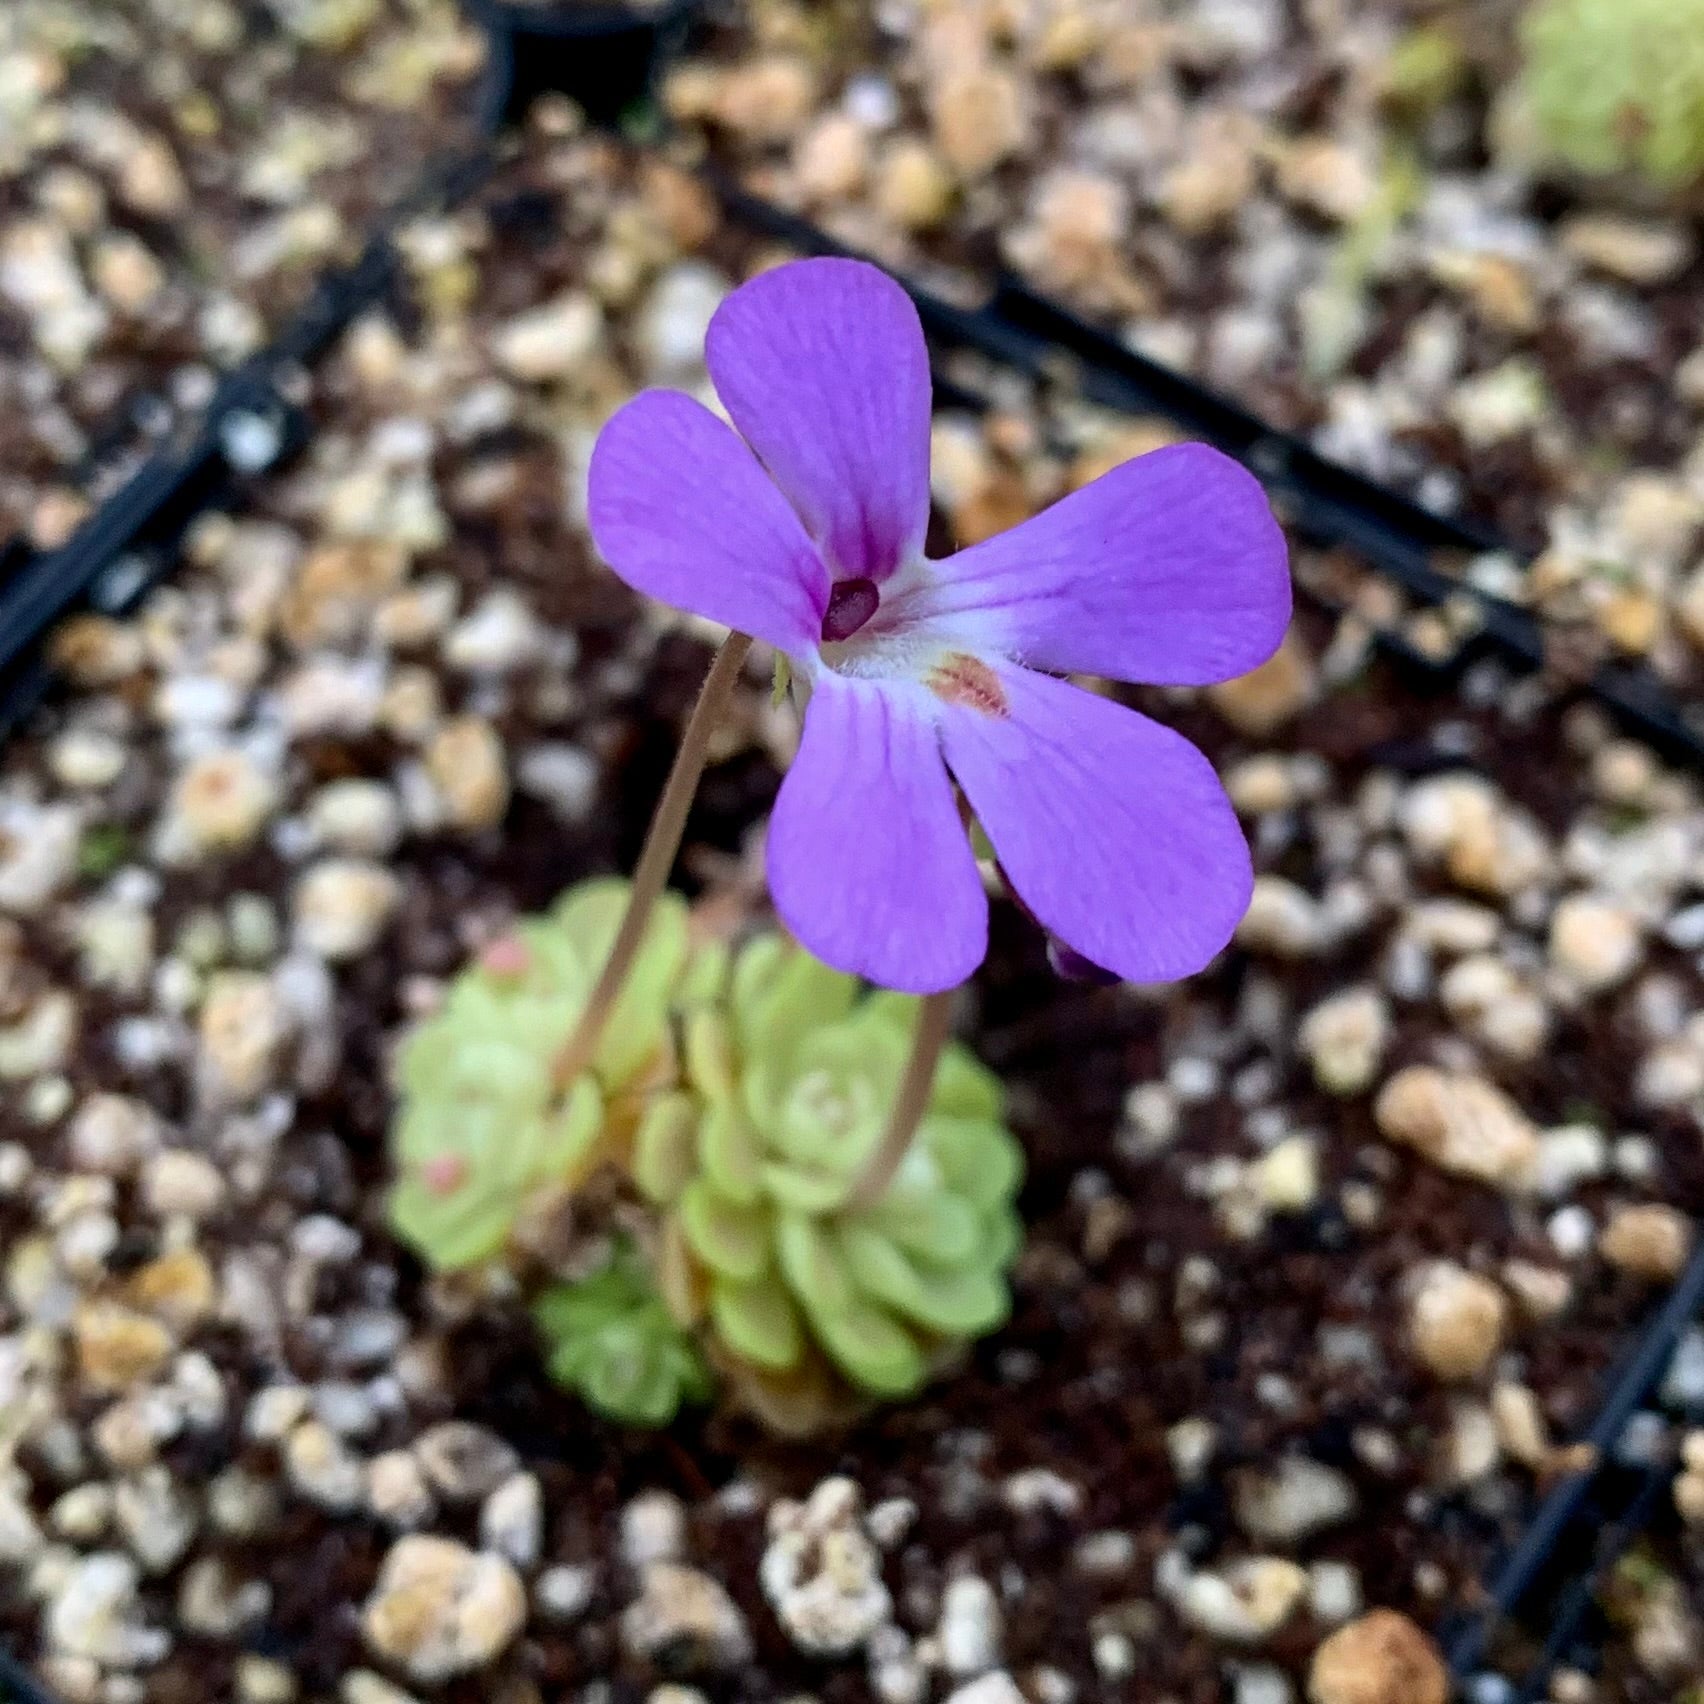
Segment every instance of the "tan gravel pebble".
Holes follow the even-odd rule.
[[[1302,638],[1292,631],[1272,658],[1250,673],[1208,689],[1208,696],[1216,709],[1239,731],[1256,738],[1268,737],[1301,712],[1311,702],[1318,688],[1317,668]]]
[[[450,822],[461,829],[481,829],[493,826],[501,818],[509,802],[510,786],[502,744],[493,726],[478,717],[464,716],[447,721],[432,739],[426,754],[427,769],[445,804]]]
[[[1603,991],[1625,980],[1638,964],[1642,949],[1641,931],[1636,918],[1624,907],[1594,895],[1572,895],[1559,903],[1552,918],[1549,940],[1550,957],[1558,969],[1587,994]]]
[[[409,1535],[398,1540],[388,1553],[361,1616],[362,1632],[374,1654],[397,1665],[414,1680],[434,1685],[484,1667],[517,1636],[526,1618],[526,1593],[512,1565],[501,1557],[473,1551],[448,1538]]]
[[[1441,1380],[1452,1382],[1476,1379],[1487,1369],[1502,1345],[1509,1307],[1505,1295],[1495,1284],[1448,1261],[1436,1261],[1419,1273],[1409,1306],[1409,1335],[1418,1358]]]
[[[642,1569],[640,1594],[621,1615],[622,1643],[633,1656],[663,1661],[684,1671],[719,1671],[735,1668],[749,1658],[752,1643],[743,1617],[723,1586],[708,1574],[677,1563],[659,1561]]]
[[[245,752],[236,749],[213,752],[195,761],[180,777],[173,794],[172,810],[192,850],[198,853],[235,850],[252,842],[278,803],[277,785]]]
[[[1406,1617],[1388,1609],[1378,1609],[1338,1630],[1317,1649],[1311,1662],[1308,1683],[1310,1704],[1447,1704],[1450,1688],[1447,1673],[1433,1641]]]
[[[1598,1251],[1610,1264],[1637,1277],[1654,1282],[1670,1281],[1678,1276],[1687,1259],[1693,1240],[1693,1225],[1685,1214],[1663,1204],[1619,1205],[1613,1209],[1598,1239]]]
[[[174,1340],[162,1324],[147,1315],[108,1302],[89,1302],[80,1307],[73,1323],[80,1371],[87,1384],[98,1390],[121,1393],[159,1370],[172,1354]]]
[[[317,956],[335,963],[359,957],[375,943],[400,899],[400,885],[396,877],[382,866],[359,859],[327,859],[313,866],[298,883],[293,898],[295,927],[302,945]]]
[[[1399,1072],[1385,1083],[1374,1104],[1374,1115],[1380,1131],[1387,1139],[1410,1148],[1445,1171],[1512,1189],[1529,1182],[1539,1153],[1539,1131],[1501,1090],[1483,1078],[1416,1065]]]

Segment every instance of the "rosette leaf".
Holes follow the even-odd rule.
[[[1539,0],[1527,10],[1522,28],[1526,65],[1518,88],[1542,143],[1563,161],[1581,171],[1596,174],[1634,173],[1662,191],[1683,191],[1704,184],[1704,0]]]
[[[582,1013],[616,930],[628,895],[625,882],[589,882],[570,890],[550,914],[521,921],[452,982],[438,1011],[411,1031],[397,1057],[398,1107],[391,1138],[398,1179],[391,1201],[391,1224],[437,1270],[462,1269],[498,1254],[528,1203],[575,1182],[600,1158],[612,1126],[628,1127],[649,1090],[675,1073],[669,1016],[689,959],[686,908],[676,896],[666,895],[655,907],[644,944],[600,1040],[591,1069],[572,1082],[559,1082],[555,1063]]]
[[[949,1045],[910,1152],[883,1195],[868,1205],[857,1200],[856,1185],[882,1137],[905,1070],[919,1002],[907,996],[869,993],[776,935],[748,943],[733,963],[725,1000],[691,1014],[686,1051],[689,1092],[653,1109],[634,1142],[634,1174],[645,1194],[668,1214],[664,1290],[679,1318],[706,1331],[713,1359],[773,1417],[776,1397],[831,1383],[867,1399],[914,1393],[954,1348],[998,1326],[1010,1311],[1006,1275],[1021,1240],[1012,1206],[1023,1172],[1018,1144],[1003,1124],[999,1083],[962,1046]],[[790,1405],[790,1424],[821,1407]]]
[[[546,1344],[546,1365],[554,1382],[577,1393],[595,1411],[624,1424],[656,1428],[670,1423],[682,1403],[704,1401],[712,1392],[709,1374],[689,1336],[672,1318],[633,1252],[623,1249],[601,1272],[577,1282],[554,1286],[537,1301],[533,1316]]]

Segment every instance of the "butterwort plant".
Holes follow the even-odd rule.
[[[630,883],[587,883],[487,948],[400,1050],[393,1223],[441,1273],[510,1260],[525,1285],[552,1239],[518,1232],[563,1205],[611,1251],[596,1270],[554,1271],[534,1306],[553,1376],[610,1417],[651,1426],[720,1384],[775,1426],[805,1430],[867,1402],[908,1395],[1007,1315],[1021,1165],[997,1081],[950,1039],[951,995],[984,958],[989,918],[979,848],[1064,961],[1149,983],[1193,974],[1228,942],[1252,891],[1250,856],[1225,793],[1203,755],[1176,733],[1068,676],[1199,686],[1247,672],[1273,653],[1289,620],[1284,542],[1257,482],[1211,448],[1181,444],[1125,463],[1013,530],[943,559],[927,555],[931,389],[923,332],[907,295],[877,268],[839,259],[776,267],[729,295],[708,330],[706,362],[731,425],[688,395],[649,390],[610,419],[592,455],[588,514],[596,544],[633,588],[729,627],[687,724]],[[666,888],[713,733],[756,641],[771,647],[803,711],[802,739],[771,816],[766,861],[774,907],[790,932],[727,942]]]
[[[1201,444],[1170,446],[1124,463],[1020,526],[946,558],[927,557],[931,383],[922,327],[908,295],[879,269],[858,261],[819,258],[780,266],[733,292],[708,328],[706,362],[731,426],[686,394],[651,389],[630,402],[605,426],[590,463],[589,518],[595,542],[619,575],[638,591],[767,642],[784,656],[804,711],[803,735],[768,828],[767,873],[776,910],[798,940],[829,965],[896,990],[930,995],[964,982],[987,950],[988,904],[957,795],[980,822],[1017,897],[1067,948],[1125,980],[1161,982],[1197,972],[1226,945],[1251,896],[1251,858],[1231,806],[1207,758],[1173,730],[1060,677],[1076,673],[1158,685],[1208,685],[1250,671],[1275,651],[1290,617],[1286,546],[1260,485],[1238,464]]]

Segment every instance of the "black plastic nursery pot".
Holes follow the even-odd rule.
[[[594,122],[612,123],[632,113],[650,91],[658,68],[680,44],[705,0],[658,0],[654,5],[622,0],[463,0],[468,12],[488,34],[489,56],[481,119],[487,130],[515,122],[542,92],[573,98]]]
[[[1223,1026],[1269,966],[1240,959],[1170,1017],[1106,992],[1039,994],[1034,945],[1005,917],[975,1033],[989,1061],[1015,1082],[1035,1149],[1036,1268],[1022,1283],[1018,1318],[953,1385],[820,1451],[769,1447],[738,1428],[690,1422],[658,1441],[626,1440],[586,1421],[543,1380],[512,1317],[471,1314],[444,1333],[455,1379],[433,1408],[498,1430],[544,1482],[565,1555],[602,1555],[619,1502],[643,1488],[671,1487],[690,1504],[695,1543],[748,1574],[763,1537],[731,1516],[741,1483],[806,1491],[827,1472],[849,1468],[875,1496],[965,1480],[953,1440],[990,1415],[996,1471],[958,1514],[925,1505],[917,1550],[894,1557],[895,1588],[940,1592],[926,1560],[939,1549],[994,1577],[1003,1561],[1044,1583],[1010,1608],[1009,1646],[1025,1661],[1046,1661],[1051,1633],[1091,1612],[1097,1639],[1152,1639],[1125,1586],[1084,1585],[1065,1507],[1009,1491],[1022,1472],[1052,1472],[1088,1527],[1131,1529],[1144,1567],[1166,1546],[1207,1574],[1234,1533],[1234,1489],[1295,1449],[1356,1480],[1362,1530],[1344,1543],[1380,1603],[1426,1546],[1482,1569],[1487,1593],[1453,1592],[1436,1611],[1409,1594],[1405,1609],[1440,1631],[1456,1676],[1477,1702],[1540,1696],[1556,1663],[1591,1667],[1598,1582],[1666,1502],[1673,1461],[1667,1434],[1626,1447],[1704,1293],[1704,1255],[1694,1259],[1660,1310],[1623,1284],[1580,1299],[1586,1324],[1538,1356],[1534,1380],[1564,1389],[1562,1438],[1594,1453],[1540,1496],[1522,1476],[1498,1480],[1496,1499],[1438,1499],[1426,1518],[1404,1514],[1407,1466],[1382,1490],[1360,1437],[1393,1410],[1407,1427],[1447,1424],[1448,1402],[1347,1374],[1332,1401],[1290,1420],[1260,1392],[1309,1351],[1310,1326],[1344,1304],[1337,1287],[1399,1293],[1379,1246],[1331,1198],[1270,1226],[1249,1274],[1229,1269],[1260,1333],[1175,1333],[1165,1295],[1189,1279],[1191,1239],[1212,1239],[1213,1216],[1188,1189],[1193,1165],[1232,1153],[1230,1084],[1190,1106],[1170,1160],[1126,1129],[1127,1153],[1110,1142],[1126,1086],[1165,1077],[1176,1033]],[[974,311],[913,289],[939,357],[942,402],[973,417],[1011,408],[1014,374],[1046,439],[1050,394],[1206,437],[1258,469],[1306,545],[1300,631],[1324,650],[1335,615],[1334,551],[1426,606],[1461,595],[1443,563],[1495,541],[1378,487],[1187,380],[1129,353],[1032,291],[1013,286]],[[354,972],[340,1008],[352,1036],[343,1070],[366,1089],[312,1100],[313,1119],[340,1140],[305,1135],[290,1153],[311,1205],[353,1215],[383,1184],[380,1046],[406,975],[446,975],[460,950],[452,921],[508,901],[537,906],[572,869],[619,863],[641,820],[700,653],[670,640],[635,689],[595,685],[623,656],[633,609],[603,587],[581,606],[584,683],[615,732],[607,821],[567,832],[524,802],[514,842],[408,850],[399,863],[420,882],[408,956]],[[171,566],[174,541],[205,504],[240,497],[277,521],[273,488],[290,450],[311,449],[327,405],[295,384],[297,366],[337,360],[336,334],[398,281],[384,239],[320,296],[320,314],[286,335],[290,373],[264,357],[180,447],[156,458],[58,553],[21,562],[0,592],[2,656],[30,688],[48,622],[86,601],[119,611]],[[1288,761],[1318,751],[1352,775],[1484,772],[1520,785],[1492,697],[1516,699],[1520,672],[1543,658],[1541,636],[1527,612],[1478,597],[1479,617],[1452,654],[1425,653],[1395,621],[1383,634],[1396,663],[1336,682],[1283,749]],[[348,1576],[365,1593],[388,1539],[376,1524],[294,1509],[267,1565],[275,1609],[249,1643],[330,1689],[358,1657],[353,1628],[328,1622],[319,1586]],[[1505,1256],[1534,1250],[1533,1227],[1498,1224],[1483,1195],[1404,1161],[1353,1172],[1372,1130],[1307,1088],[1297,1118],[1327,1125],[1330,1183],[1383,1184],[1400,1246],[1425,1252],[1433,1219],[1484,1236]],[[651,1679],[615,1642],[613,1600],[601,1600],[583,1631],[545,1644],[532,1685],[609,1683],[642,1696]],[[750,752],[711,773],[693,838],[730,858],[775,785],[772,762]],[[541,88],[569,74],[598,7],[505,7],[492,21],[509,51],[537,49]],[[1646,675],[1616,670],[1592,680],[1592,697],[1692,763],[1702,756],[1696,730]],[[734,266],[763,242],[809,253],[836,247],[808,225],[719,183],[732,218],[716,260]],[[494,562],[537,591],[542,520],[509,529],[473,523],[469,594],[490,589]],[[1203,1412],[1220,1431],[1230,1473],[1178,1486],[1160,1442],[1168,1423]],[[1596,1034],[1540,1090],[1552,1117],[1609,1073],[1615,1034]],[[763,1686],[859,1696],[762,1632]],[[321,780],[389,760],[389,750],[329,730],[302,754]],[[1547,708],[1524,728],[1541,765],[1569,760]],[[1188,707],[1185,731],[1246,756],[1206,710]],[[204,1442],[203,1477],[246,1457],[237,1437]],[[1297,875],[1320,849],[1306,839],[1262,868]],[[1192,1700],[1223,1684],[1217,1654],[1187,1676]],[[365,1275],[416,1299],[416,1276],[379,1263]],[[219,1365],[236,1390],[255,1377],[245,1347]],[[101,588],[138,551],[153,565],[112,592]],[[229,1657],[195,1649],[184,1673],[222,1673]],[[1066,1665],[1079,1685],[1112,1684],[1077,1655]],[[1300,1661],[1300,1631],[1260,1660]],[[30,1704],[41,1695],[25,1675],[0,1674]],[[261,856],[244,880],[264,884],[280,870]],[[704,1685],[732,1700],[741,1682],[712,1675]],[[1380,1522],[1403,1548],[1379,1561]],[[504,194],[538,194],[523,172]],[[1061,1107],[1085,1127],[1060,1136]],[[562,20],[556,35],[522,14]],[[1304,1000],[1325,991],[1307,972]]]

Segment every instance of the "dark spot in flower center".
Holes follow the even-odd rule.
[[[874,581],[863,576],[837,582],[832,589],[830,599],[822,621],[821,636],[823,643],[835,643],[849,639],[869,621],[879,607],[880,593]]]

